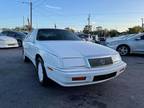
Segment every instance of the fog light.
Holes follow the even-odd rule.
[[[86,80],[86,77],[74,77],[73,76],[72,81],[75,81]]]

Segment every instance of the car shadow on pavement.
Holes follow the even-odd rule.
[[[131,57],[144,57],[144,54],[130,54],[132,55],[128,55]]]
[[[105,96],[106,92],[105,94],[104,88],[107,88],[106,85],[107,87],[106,83],[97,84],[91,85],[82,86],[72,87],[63,87],[58,84],[54,82],[52,82],[49,86],[45,88],[48,92],[53,91],[51,92],[58,94],[58,95],[60,94],[64,94],[62,95],[61,96],[62,99],[61,99],[64,103],[64,105],[69,107],[69,105],[72,104],[72,108],[73,107],[79,108],[80,106],[80,108],[84,107],[88,108],[86,107],[97,108],[107,108],[107,104],[104,99],[103,96]],[[75,103],[76,104],[73,104],[71,103]]]

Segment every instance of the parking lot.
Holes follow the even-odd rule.
[[[123,57],[123,59],[128,65],[127,71],[117,78],[110,81],[99,84],[87,86],[65,88],[58,85],[54,83],[52,83],[46,88],[42,87],[37,81],[36,74],[34,71],[34,66],[30,63],[24,63],[22,59],[22,52],[21,48],[15,49],[0,49],[0,108],[144,108],[144,56],[142,55],[133,55],[125,57]]]

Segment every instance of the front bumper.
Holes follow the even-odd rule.
[[[14,44],[16,43],[12,44],[2,44],[1,43],[0,48],[14,48],[19,47],[18,44]]]
[[[121,61],[122,62],[118,63],[108,66],[104,66],[99,68],[90,69],[80,70],[81,69],[73,70],[56,70],[52,72],[47,72],[48,77],[56,82],[62,86],[68,87],[73,86],[79,86],[93,84],[100,83],[114,78],[118,76],[125,71],[126,67],[126,63],[125,63]],[[74,81],[71,79],[76,77],[86,77],[86,79],[84,80]],[[98,80],[94,80],[95,76],[96,77],[98,76],[105,76],[107,77],[105,78],[107,79]],[[109,77],[106,76],[109,75],[114,73],[116,73],[115,76]]]

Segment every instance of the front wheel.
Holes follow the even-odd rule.
[[[129,54],[130,52],[130,48],[128,46],[124,45],[120,46],[117,48],[117,50],[120,54],[120,55],[124,56]]]
[[[37,65],[36,69],[38,77],[38,80],[42,86],[47,86],[48,82],[48,78],[46,74],[46,70],[45,69],[43,60],[40,58],[38,58],[37,61]]]

